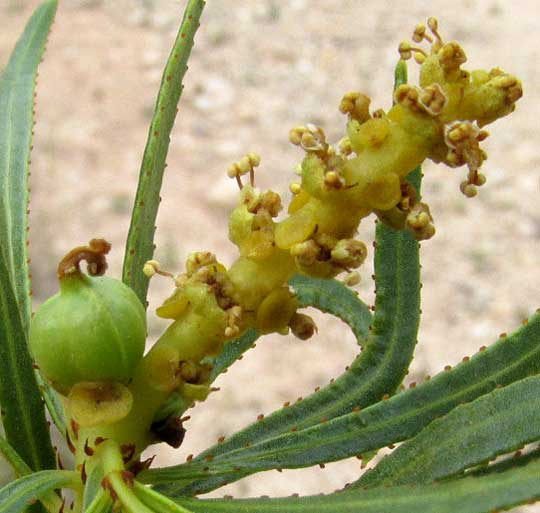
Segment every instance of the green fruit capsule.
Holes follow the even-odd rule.
[[[116,382],[127,384],[132,377],[136,367],[143,356],[146,336],[146,325],[144,308],[133,291],[121,281],[103,276],[89,276],[82,273],[78,265],[81,259],[88,260],[88,271],[92,274],[102,274],[107,266],[103,256],[109,249],[110,245],[98,245],[106,241],[93,240],[88,247],[77,248],[68,254],[60,264],[59,271],[60,292],[43,303],[34,316],[30,328],[30,347],[37,365],[56,390],[67,395],[75,384],[83,382]]]

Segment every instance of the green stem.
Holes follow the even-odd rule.
[[[83,513],[102,513],[110,510],[112,506],[113,502],[109,494],[104,491],[106,490],[100,489],[93,500],[88,507]]]
[[[121,452],[117,443],[112,440],[108,440],[99,445],[99,450],[97,454],[103,465],[104,471],[111,490],[116,496],[123,508],[127,513],[154,513],[151,509],[147,508],[143,503],[139,501],[133,490],[133,483],[129,483],[129,479],[125,474],[125,469]]]
[[[138,498],[147,506],[155,511],[173,513],[192,513],[192,511],[187,509],[163,495],[138,482],[134,482],[134,491]]]
[[[155,513],[150,509],[137,498],[131,486],[127,484],[121,472],[116,471],[108,475],[109,482],[124,510],[128,513]]]

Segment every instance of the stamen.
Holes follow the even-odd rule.
[[[425,40],[432,44],[433,39],[430,35],[426,34],[426,26],[423,24],[418,24],[415,28],[412,38],[414,42],[419,43]]]
[[[435,37],[436,38],[436,42],[441,46],[444,44],[443,40],[438,31],[438,20],[434,17],[430,17],[427,21],[428,26],[432,33]]]
[[[160,262],[156,260],[149,260],[144,264],[143,268],[143,272],[146,276],[150,278],[157,274],[166,277],[171,278],[174,280],[175,278],[173,274],[167,271],[162,270]]]
[[[239,189],[242,190],[243,184],[240,177],[245,174],[249,174],[250,184],[253,188],[255,185],[255,181],[254,168],[259,166],[261,159],[259,155],[254,153],[248,153],[238,161],[230,165],[227,172],[228,176],[236,179]]]

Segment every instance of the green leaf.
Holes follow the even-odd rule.
[[[63,408],[59,394],[45,381],[40,372],[36,369],[35,374],[36,381],[50,416],[54,424],[60,433],[65,434],[67,430]]]
[[[387,456],[373,469],[360,478],[354,486],[363,487],[427,483],[456,474],[474,465],[493,459],[497,456],[523,447],[527,443],[540,439],[540,377],[535,375],[485,395],[470,403],[457,407],[445,416],[435,420],[419,433],[416,437],[402,445],[391,454]]]
[[[250,329],[240,337],[225,344],[218,356],[205,359],[204,363],[208,363],[212,365],[212,369],[210,377],[210,381],[213,382],[217,377],[228,369],[242,355],[248,350],[253,347],[259,336],[255,329]]]
[[[80,475],[72,471],[50,470],[45,470],[24,476],[0,489],[0,513],[18,513],[23,511],[34,501],[40,498],[49,491],[66,486],[72,486],[80,483]]]
[[[469,402],[495,389],[498,385],[503,386],[540,372],[540,314],[535,314],[530,320],[511,336],[501,338],[489,348],[480,352],[469,360],[461,363],[451,370],[445,371],[421,385],[403,392],[387,400],[373,405],[359,412],[344,415],[326,423],[296,432],[284,434],[216,457],[211,461],[191,463],[145,472],[140,478],[150,483],[169,483],[159,488],[172,496],[188,487],[193,487],[195,482],[200,489],[208,490],[218,476],[245,475],[274,468],[294,468],[343,459],[408,439],[420,432],[424,426],[463,403]]]
[[[502,472],[514,468],[522,467],[536,461],[540,461],[540,447],[527,453],[522,455],[518,452],[511,456],[507,457],[489,465],[485,464],[479,466],[466,472],[466,476],[483,476]]]
[[[2,421],[8,441],[30,467],[35,470],[55,467],[55,457],[51,442],[43,405],[32,367],[32,363],[28,349],[27,339],[8,269],[3,254],[0,254],[0,332],[0,403],[2,410]]]
[[[43,55],[50,28],[56,12],[57,1],[48,0],[38,7],[29,21],[13,52],[7,65],[0,76],[0,197],[0,230],[1,250],[12,282],[24,329],[27,330],[31,313],[29,268],[27,247],[28,209],[28,179],[34,118],[33,114],[37,69]]]
[[[0,223],[1,257],[7,276],[2,272],[2,284],[10,280],[13,293],[11,309],[19,318],[17,329],[27,333],[31,313],[30,286],[27,245],[28,210],[28,177],[34,116],[34,94],[36,83],[37,69],[43,55],[49,31],[57,9],[57,1],[49,0],[38,7],[29,21],[13,52],[7,65],[0,76],[0,195],[3,199],[0,203]],[[17,365],[30,365],[29,359],[24,353],[28,352],[21,341],[19,345],[8,350],[22,353],[16,359],[11,358],[12,369],[10,373],[17,372]],[[59,410],[55,402],[55,394],[45,383],[39,382],[54,419],[59,419]],[[30,393],[29,409],[35,402],[36,379],[30,378],[26,388]],[[43,451],[44,461],[37,468],[47,468],[50,464],[49,444],[45,444]],[[41,417],[37,414],[36,424],[37,432],[43,432]],[[20,446],[12,439],[13,429],[8,429],[8,438],[21,451]],[[4,360],[0,365],[0,373],[4,374],[3,368],[11,364]],[[7,422],[16,427],[17,417]],[[5,330],[0,343],[6,345]],[[6,325],[14,322],[0,317]],[[4,347],[0,350],[4,355],[8,348]],[[7,396],[10,392],[4,392],[1,396]],[[27,370],[22,370],[24,375],[28,375]],[[27,458],[29,452],[22,452]]]
[[[178,500],[179,503],[196,513],[408,513],[416,512],[427,513],[489,513],[531,502],[540,498],[540,462],[535,462],[523,467],[510,469],[497,474],[481,477],[467,477],[446,482],[415,486],[382,487],[365,490],[356,489],[333,494],[294,498],[229,500],[225,499],[209,499],[205,500],[189,499]]]
[[[102,480],[104,476],[103,465],[99,464],[94,465],[90,473],[88,474],[84,489],[83,498],[83,511],[86,512],[89,507],[94,503],[100,494],[103,489],[101,485]]]
[[[0,452],[4,457],[6,461],[10,464],[14,471],[16,475],[20,476],[32,473],[32,469],[29,467],[15,450],[4,438],[0,436]]]
[[[24,462],[20,456],[8,443],[4,438],[0,437],[0,452],[11,466],[18,477],[24,476],[32,473],[32,469]],[[40,500],[46,506],[49,511],[59,511],[62,505],[62,502],[59,496],[54,492],[45,492]]]
[[[154,250],[153,242],[157,213],[160,200],[160,191],[165,168],[171,132],[176,118],[177,108],[183,88],[182,82],[187,69],[187,62],[193,46],[194,38],[205,3],[203,0],[189,0],[173,47],[164,71],[152,121],[150,126],[139,177],[139,182],[134,205],[124,258],[123,273],[123,281],[133,289],[141,301],[145,306],[149,279],[143,273],[144,263],[152,258]]]

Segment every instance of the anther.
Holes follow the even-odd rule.
[[[159,261],[155,260],[148,260],[143,267],[143,272],[146,276],[150,278],[157,274],[163,276],[174,279],[174,275],[168,271],[164,271],[161,269],[161,265]]]
[[[339,154],[343,156],[347,156],[351,154],[353,151],[350,139],[348,137],[344,137],[339,141],[337,145],[338,151]]]
[[[245,174],[249,173],[250,179],[250,185],[254,187],[254,168],[259,166],[261,159],[259,155],[252,152],[247,154],[238,161],[230,165],[228,169],[227,173],[230,178],[235,178],[239,187],[242,191],[243,185],[240,177]]]
[[[423,49],[411,46],[409,42],[404,41],[399,44],[398,51],[402,60],[410,60],[413,55],[413,51],[415,55],[419,54],[427,58],[427,53]]]
[[[301,184],[296,182],[292,182],[294,183],[290,183],[289,188],[290,192],[294,195],[296,195],[300,193],[301,191]]]
[[[429,17],[427,21],[427,24],[430,30],[435,37],[440,46],[443,44],[443,40],[438,31],[438,20],[434,17]]]
[[[295,313],[289,322],[289,326],[291,330],[292,334],[301,340],[306,340],[312,337],[318,330],[314,320],[310,316],[303,314],[299,313]]]
[[[419,43],[425,40],[431,43],[434,41],[430,35],[426,34],[426,26],[423,24],[417,24],[413,33],[413,34],[412,38],[414,42]]]
[[[357,271],[352,271],[345,276],[342,281],[346,286],[351,287],[358,285],[361,281],[361,277],[359,272]]]
[[[343,96],[338,109],[344,114],[348,114],[351,119],[354,119],[362,123],[370,119],[369,107],[371,101],[369,97],[359,92],[348,92]]]
[[[326,137],[322,128],[312,124],[308,124],[305,126],[300,126],[292,129],[289,134],[289,139],[292,144],[303,147],[302,148],[307,152],[321,153],[325,155],[327,154],[329,146],[326,142]]]

